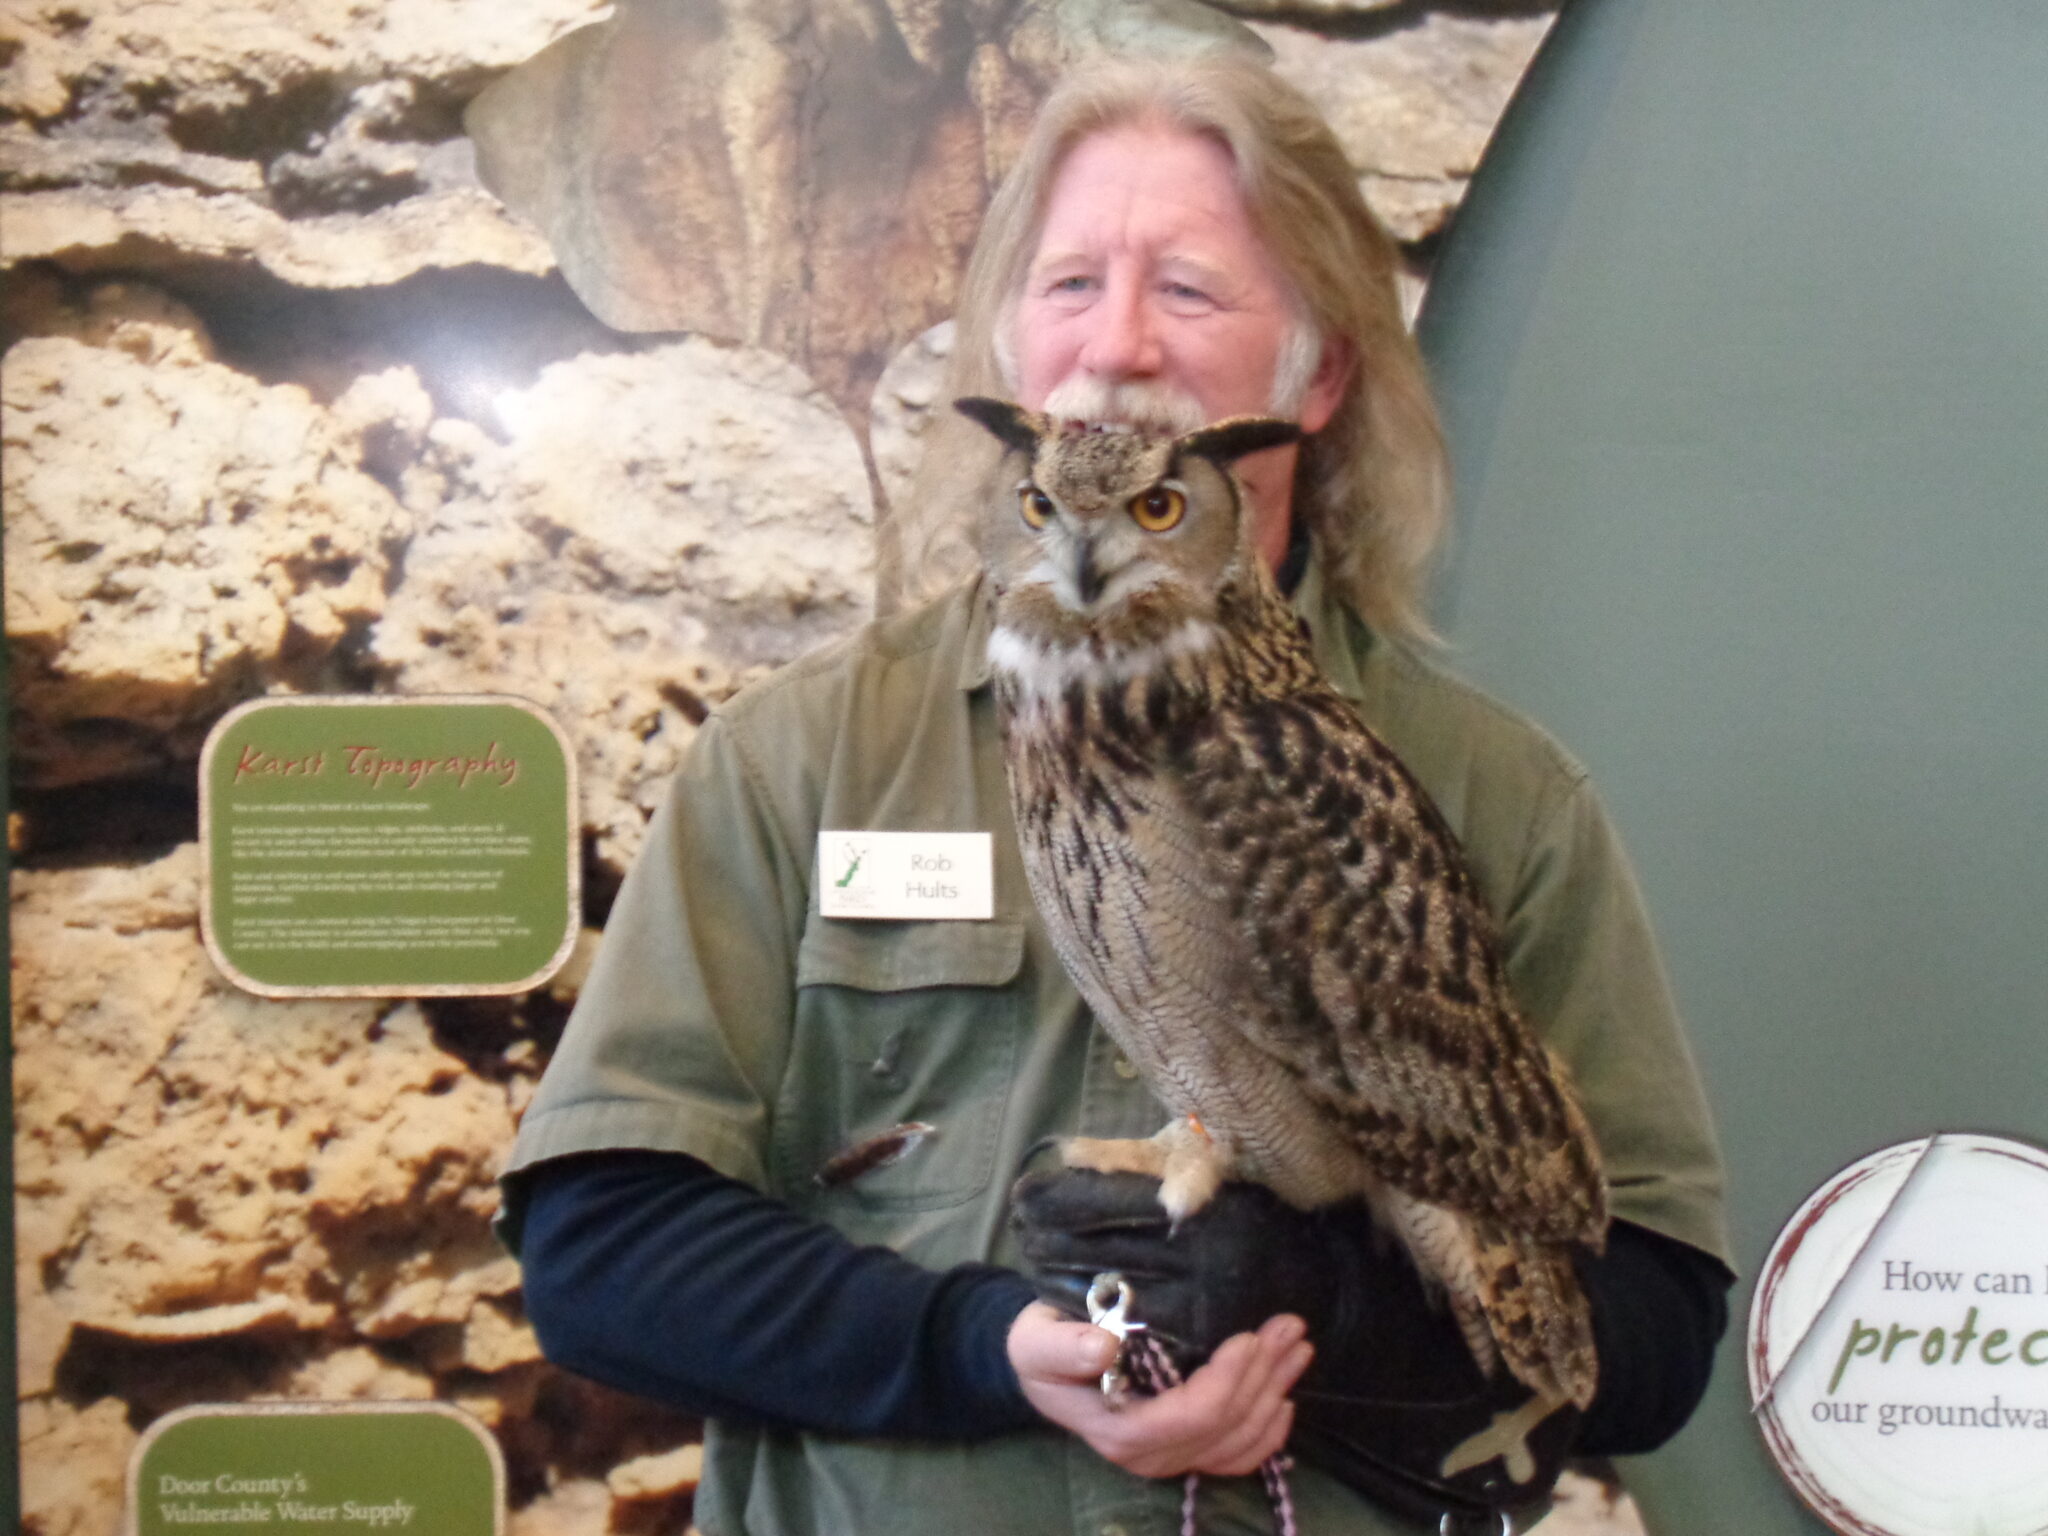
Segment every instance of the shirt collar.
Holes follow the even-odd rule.
[[[1373,641],[1372,634],[1326,582],[1320,547],[1312,544],[1299,580],[1291,596],[1291,605],[1310,625],[1314,655],[1324,675],[1342,696],[1355,701],[1365,697],[1361,665]],[[963,691],[976,691],[989,683],[991,674],[987,651],[994,620],[994,595],[985,576],[977,576],[970,598],[969,618],[959,666],[958,685]]]

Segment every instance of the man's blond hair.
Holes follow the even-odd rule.
[[[1258,63],[1222,52],[1192,59],[1103,62],[1071,74],[1048,98],[1015,164],[991,204],[962,287],[946,396],[1008,393],[998,360],[998,333],[1008,327],[1032,257],[1055,175],[1068,151],[1090,134],[1129,123],[1158,123],[1215,138],[1230,151],[1253,227],[1289,282],[1314,333],[1350,348],[1353,372],[1336,416],[1302,447],[1293,504],[1319,544],[1328,579],[1370,625],[1383,632],[1427,635],[1419,600],[1426,567],[1445,522],[1447,475],[1442,435],[1422,362],[1400,312],[1395,246],[1361,199],[1355,174],[1323,118],[1306,98]],[[942,410],[896,530],[908,596],[934,590],[971,560],[975,504],[995,453],[980,430]]]

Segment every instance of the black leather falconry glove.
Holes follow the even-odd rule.
[[[1258,1185],[1227,1181],[1213,1200],[1171,1233],[1155,1179],[1137,1174],[1060,1170],[1026,1174],[1013,1190],[1014,1224],[1040,1297],[1064,1313],[1085,1320],[1089,1283],[1102,1272],[1119,1272],[1133,1290],[1132,1319],[1142,1321],[1185,1373],[1225,1340],[1285,1311],[1304,1318],[1317,1355],[1293,1394],[1297,1409],[1290,1450],[1369,1497],[1434,1527],[1445,1514],[1493,1532],[1500,1512],[1534,1503],[1549,1493],[1572,1443],[1581,1415],[1567,1407],[1535,1422],[1529,1391],[1504,1370],[1483,1378],[1446,1304],[1428,1294],[1414,1266],[1357,1202],[1303,1214]]]

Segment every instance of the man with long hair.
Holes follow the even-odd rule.
[[[1272,386],[1254,405],[1294,419],[1319,365],[1333,370],[1342,386],[1327,422],[1306,438],[1294,476],[1293,511],[1316,542],[1331,581],[1362,620],[1389,636],[1421,636],[1421,583],[1445,524],[1448,489],[1443,440],[1423,363],[1399,308],[1397,249],[1359,195],[1356,174],[1313,104],[1258,65],[1228,57],[1195,65],[1109,64],[1074,77],[1049,99],[987,214],[962,287],[948,384],[951,396],[1017,394],[1015,330],[1057,175],[1078,143],[1113,129],[1148,124],[1192,135],[1225,151],[1248,224],[1291,309]],[[919,470],[900,538],[918,592],[968,568],[978,485],[994,457],[985,433],[941,416]],[[1081,377],[1133,378],[1112,359],[1108,370],[1083,370]],[[1257,373],[1239,358],[1239,375]]]
[[[1515,1397],[1480,1379],[1455,1326],[1364,1221],[1307,1216],[1236,1190],[1199,1237],[1171,1238],[1126,1196],[1058,1174],[1034,1183],[1021,1239],[1011,1230],[1010,1179],[1045,1137],[1147,1135],[1164,1114],[1081,1005],[1038,924],[1018,858],[987,676],[988,600],[969,553],[994,451],[966,423],[940,428],[896,535],[913,607],[737,696],[708,720],[612,916],[599,960],[523,1129],[507,1182],[507,1233],[526,1261],[528,1309],[552,1357],[711,1420],[697,1521],[706,1532],[1140,1532],[1178,1528],[1181,1473],[1204,1473],[1203,1529],[1267,1529],[1264,1497],[1239,1477],[1292,1443],[1301,1525],[1314,1532],[1436,1530],[1436,1514],[1499,1510],[1528,1473],[1457,1465],[1456,1445]],[[1601,1391],[1576,1431],[1588,1451],[1643,1450],[1675,1430],[1697,1400],[1725,1316],[1726,1254],[1713,1138],[1631,875],[1580,769],[1544,736],[1425,660],[1419,584],[1445,518],[1444,451],[1422,366],[1398,310],[1394,257],[1330,131],[1306,101],[1257,64],[1224,57],[1088,69],[1055,92],[991,208],[962,293],[953,392],[1004,395],[1059,418],[1180,430],[1245,411],[1289,415],[1307,436],[1242,460],[1256,547],[1309,623],[1323,670],[1437,798],[1500,921],[1521,1007],[1576,1075],[1607,1164],[1616,1221],[1605,1253],[1583,1267],[1601,1358]],[[825,840],[854,830],[990,833],[993,920],[860,923],[822,915]],[[1158,1270],[1157,1296],[1209,1358],[1181,1386],[1114,1408],[1097,1386],[1116,1341],[1039,1300],[1027,1267],[1056,1301],[1063,1269],[1099,1250]]]

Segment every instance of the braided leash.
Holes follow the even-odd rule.
[[[1126,1337],[1126,1358],[1135,1386],[1153,1396],[1181,1383],[1182,1377],[1162,1345],[1149,1333],[1139,1330]],[[1277,1536],[1298,1536],[1291,1491],[1286,1476],[1293,1463],[1283,1451],[1264,1460],[1259,1469],[1274,1516]],[[1185,1476],[1182,1507],[1181,1536],[1197,1536],[1196,1504],[1200,1473],[1190,1472]]]
[[[1120,1348],[1100,1382],[1105,1398],[1114,1406],[1131,1388],[1154,1396],[1182,1384],[1183,1378],[1167,1350],[1130,1312],[1135,1296],[1124,1276],[1112,1271],[1096,1274],[1084,1297],[1090,1321],[1117,1337]],[[1299,1536],[1288,1474],[1294,1464],[1283,1450],[1261,1462],[1259,1470],[1275,1519],[1276,1536]],[[1197,1505],[1200,1475],[1191,1471],[1184,1478],[1180,1536],[1198,1536]],[[1439,1519],[1440,1536],[1455,1536],[1469,1528],[1464,1517],[1446,1511]],[[1517,1536],[1520,1527],[1513,1511],[1503,1509],[1491,1512],[1498,1523],[1498,1536]]]

